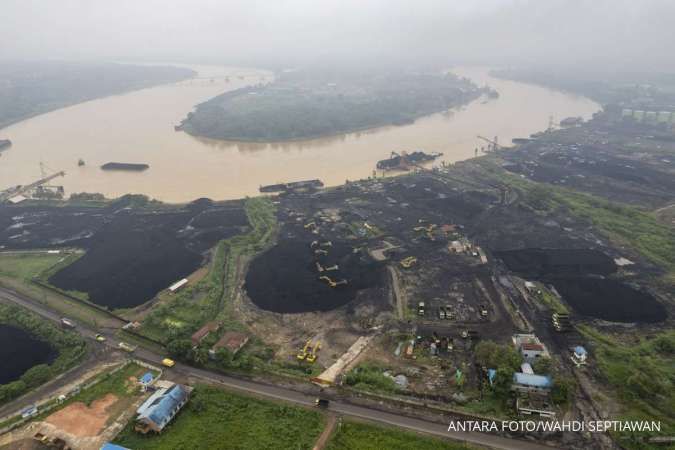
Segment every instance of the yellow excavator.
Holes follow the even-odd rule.
[[[411,267],[417,262],[417,258],[413,256],[409,256],[401,260],[400,263],[401,266],[406,269]]]
[[[313,227],[315,228],[316,226],[316,222],[310,222],[304,225],[304,227],[305,229],[309,229]]]
[[[311,348],[311,339],[306,342],[306,343],[302,349],[297,355],[297,359],[300,360],[305,360],[308,356],[309,352]]]
[[[317,358],[317,352],[321,349],[321,345],[320,341],[317,341],[310,353],[307,355],[306,360],[311,363],[315,362]]]
[[[337,282],[331,279],[330,277],[326,276],[322,276],[318,279],[328,282],[326,283],[332,288],[334,288],[340,285],[344,285],[348,284],[347,280],[343,279]]]

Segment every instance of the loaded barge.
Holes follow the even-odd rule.
[[[286,183],[282,183],[270,185],[260,186],[259,191],[262,193],[266,193],[283,192],[305,190],[312,190],[321,188],[325,185],[321,180],[317,179],[308,180]]]
[[[11,146],[12,144],[12,142],[10,140],[6,139],[0,139],[0,150],[3,150]]]
[[[144,171],[149,168],[149,164],[139,163],[125,163],[113,162],[109,162],[99,167],[103,170],[112,171]]]
[[[433,161],[444,154],[438,152],[429,154],[421,151],[415,151],[410,153],[404,152],[399,153],[392,152],[389,159],[381,160],[377,163],[377,169],[386,171],[391,170],[398,170],[407,171],[420,164]]]

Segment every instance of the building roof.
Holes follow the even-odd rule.
[[[576,346],[574,350],[574,351],[577,355],[582,356],[587,354],[587,352],[585,348],[581,346]]]
[[[148,384],[153,381],[154,377],[155,376],[151,373],[153,372],[146,372],[143,376],[139,378],[139,381],[144,384]]]
[[[115,444],[110,443],[106,443],[99,449],[102,450],[129,450],[128,448],[120,446]]]
[[[167,389],[163,389],[156,392],[142,404],[137,411],[139,421],[146,421],[154,423],[159,430],[163,429],[172,419],[187,399],[188,393],[185,387],[179,384],[175,384]]]
[[[524,363],[522,364],[521,365],[521,369],[522,373],[529,374],[534,374],[534,372],[532,366],[528,363]]]
[[[220,348],[227,348],[231,353],[235,353],[248,342],[249,338],[246,334],[234,331],[226,331],[216,344],[211,349],[215,351]]]
[[[210,333],[210,332],[217,331],[220,325],[216,322],[209,322],[203,326],[192,335],[191,338],[193,344],[196,345]]]
[[[521,373],[522,372],[515,372],[513,378],[514,383],[525,386],[540,388],[550,388],[552,385],[552,381],[550,377],[541,375]]]
[[[528,342],[521,344],[521,350],[536,351],[543,351],[544,349],[543,345],[535,343],[526,343]]]

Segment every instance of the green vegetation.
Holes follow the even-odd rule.
[[[130,382],[131,377],[135,380],[149,370],[135,363],[129,363],[119,370],[113,373],[105,372],[96,379],[94,384],[69,399],[66,403],[78,402],[82,402],[89,406],[94,401],[110,393],[120,398],[133,396],[139,392],[136,382]]]
[[[357,389],[374,392],[385,393],[393,393],[398,391],[398,387],[392,378],[383,374],[387,370],[380,366],[370,363],[362,363],[347,373],[344,379],[344,383]]]
[[[19,327],[29,332],[38,339],[47,342],[58,351],[58,358],[50,365],[42,364],[34,366],[23,374],[20,379],[4,385],[0,385],[0,404],[7,402],[44,383],[77,364],[84,354],[86,349],[86,345],[83,339],[77,334],[65,331],[18,306],[0,304],[0,323]]]
[[[337,430],[327,444],[326,450],[407,450],[411,449],[420,450],[456,450],[472,448],[464,444],[404,431],[398,429],[348,421],[344,421],[339,425]]]
[[[660,333],[650,338],[637,338],[638,342],[627,345],[610,335],[601,333],[589,326],[579,325],[578,329],[591,344],[591,357],[595,359],[601,373],[624,408],[622,420],[639,420],[662,421],[662,435],[671,436],[675,433],[675,341],[675,331],[671,330]],[[621,445],[632,448],[647,448],[637,441],[639,437],[648,435],[649,433],[626,433],[616,433],[616,437]]]
[[[190,113],[183,123],[186,132],[196,135],[219,139],[251,141],[279,141],[320,137],[388,125],[397,125],[411,123],[418,117],[442,111],[467,102],[479,96],[482,91],[467,81],[450,74],[446,75],[413,73],[375,74],[337,73],[333,71],[296,71],[282,74],[271,84],[245,88],[223,94],[197,106],[195,113]]]
[[[25,282],[29,282],[35,276],[43,271],[48,269],[56,264],[64,256],[56,254],[36,253],[17,253],[15,254],[6,254],[0,255],[0,279],[4,277],[13,278]]]
[[[150,435],[144,436],[135,432],[132,424],[128,425],[115,440],[116,444],[137,450],[149,449],[158,450],[166,449],[177,450],[208,449],[212,448],[227,449],[311,449],[324,426],[324,417],[317,411],[265,401],[232,393],[206,385],[197,385],[190,401],[161,435]]]
[[[182,290],[160,305],[144,320],[141,332],[147,336],[166,343],[177,340],[186,339],[203,324],[210,320],[216,320],[224,324],[227,329],[244,329],[232,316],[232,302],[243,260],[266,248],[273,241],[276,231],[276,222],[275,207],[268,198],[251,198],[246,200],[245,208],[252,230],[245,234],[238,235],[220,242],[215,249],[208,275],[197,283]]]
[[[537,292],[535,296],[538,300],[549,308],[553,312],[561,314],[569,314],[569,310],[565,304],[559,298],[540,283],[536,283],[537,287]]]
[[[17,61],[4,63],[0,68],[0,79],[5,81],[0,87],[0,128],[28,117],[54,110],[65,106],[101,97],[168,82],[173,82],[193,76],[194,72],[188,69],[172,67],[126,65],[110,63],[62,62],[55,61],[39,62]]]

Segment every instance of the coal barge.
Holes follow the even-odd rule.
[[[284,192],[302,190],[310,190],[322,188],[324,184],[321,180],[317,179],[311,180],[306,180],[294,182],[269,185],[262,186],[258,189],[261,193],[265,193]]]
[[[109,162],[99,167],[103,170],[110,171],[144,171],[149,168],[149,164],[139,163],[125,163],[113,162]]]
[[[6,139],[0,139],[0,150],[3,150],[11,146],[12,144],[12,142],[10,140]]]
[[[412,153],[402,152],[400,154],[393,152],[391,154],[389,159],[381,160],[377,163],[377,169],[382,170],[405,170],[403,171],[411,170],[411,168],[420,164],[433,161],[444,154],[440,153],[434,153],[428,154],[421,151],[410,152]]]

